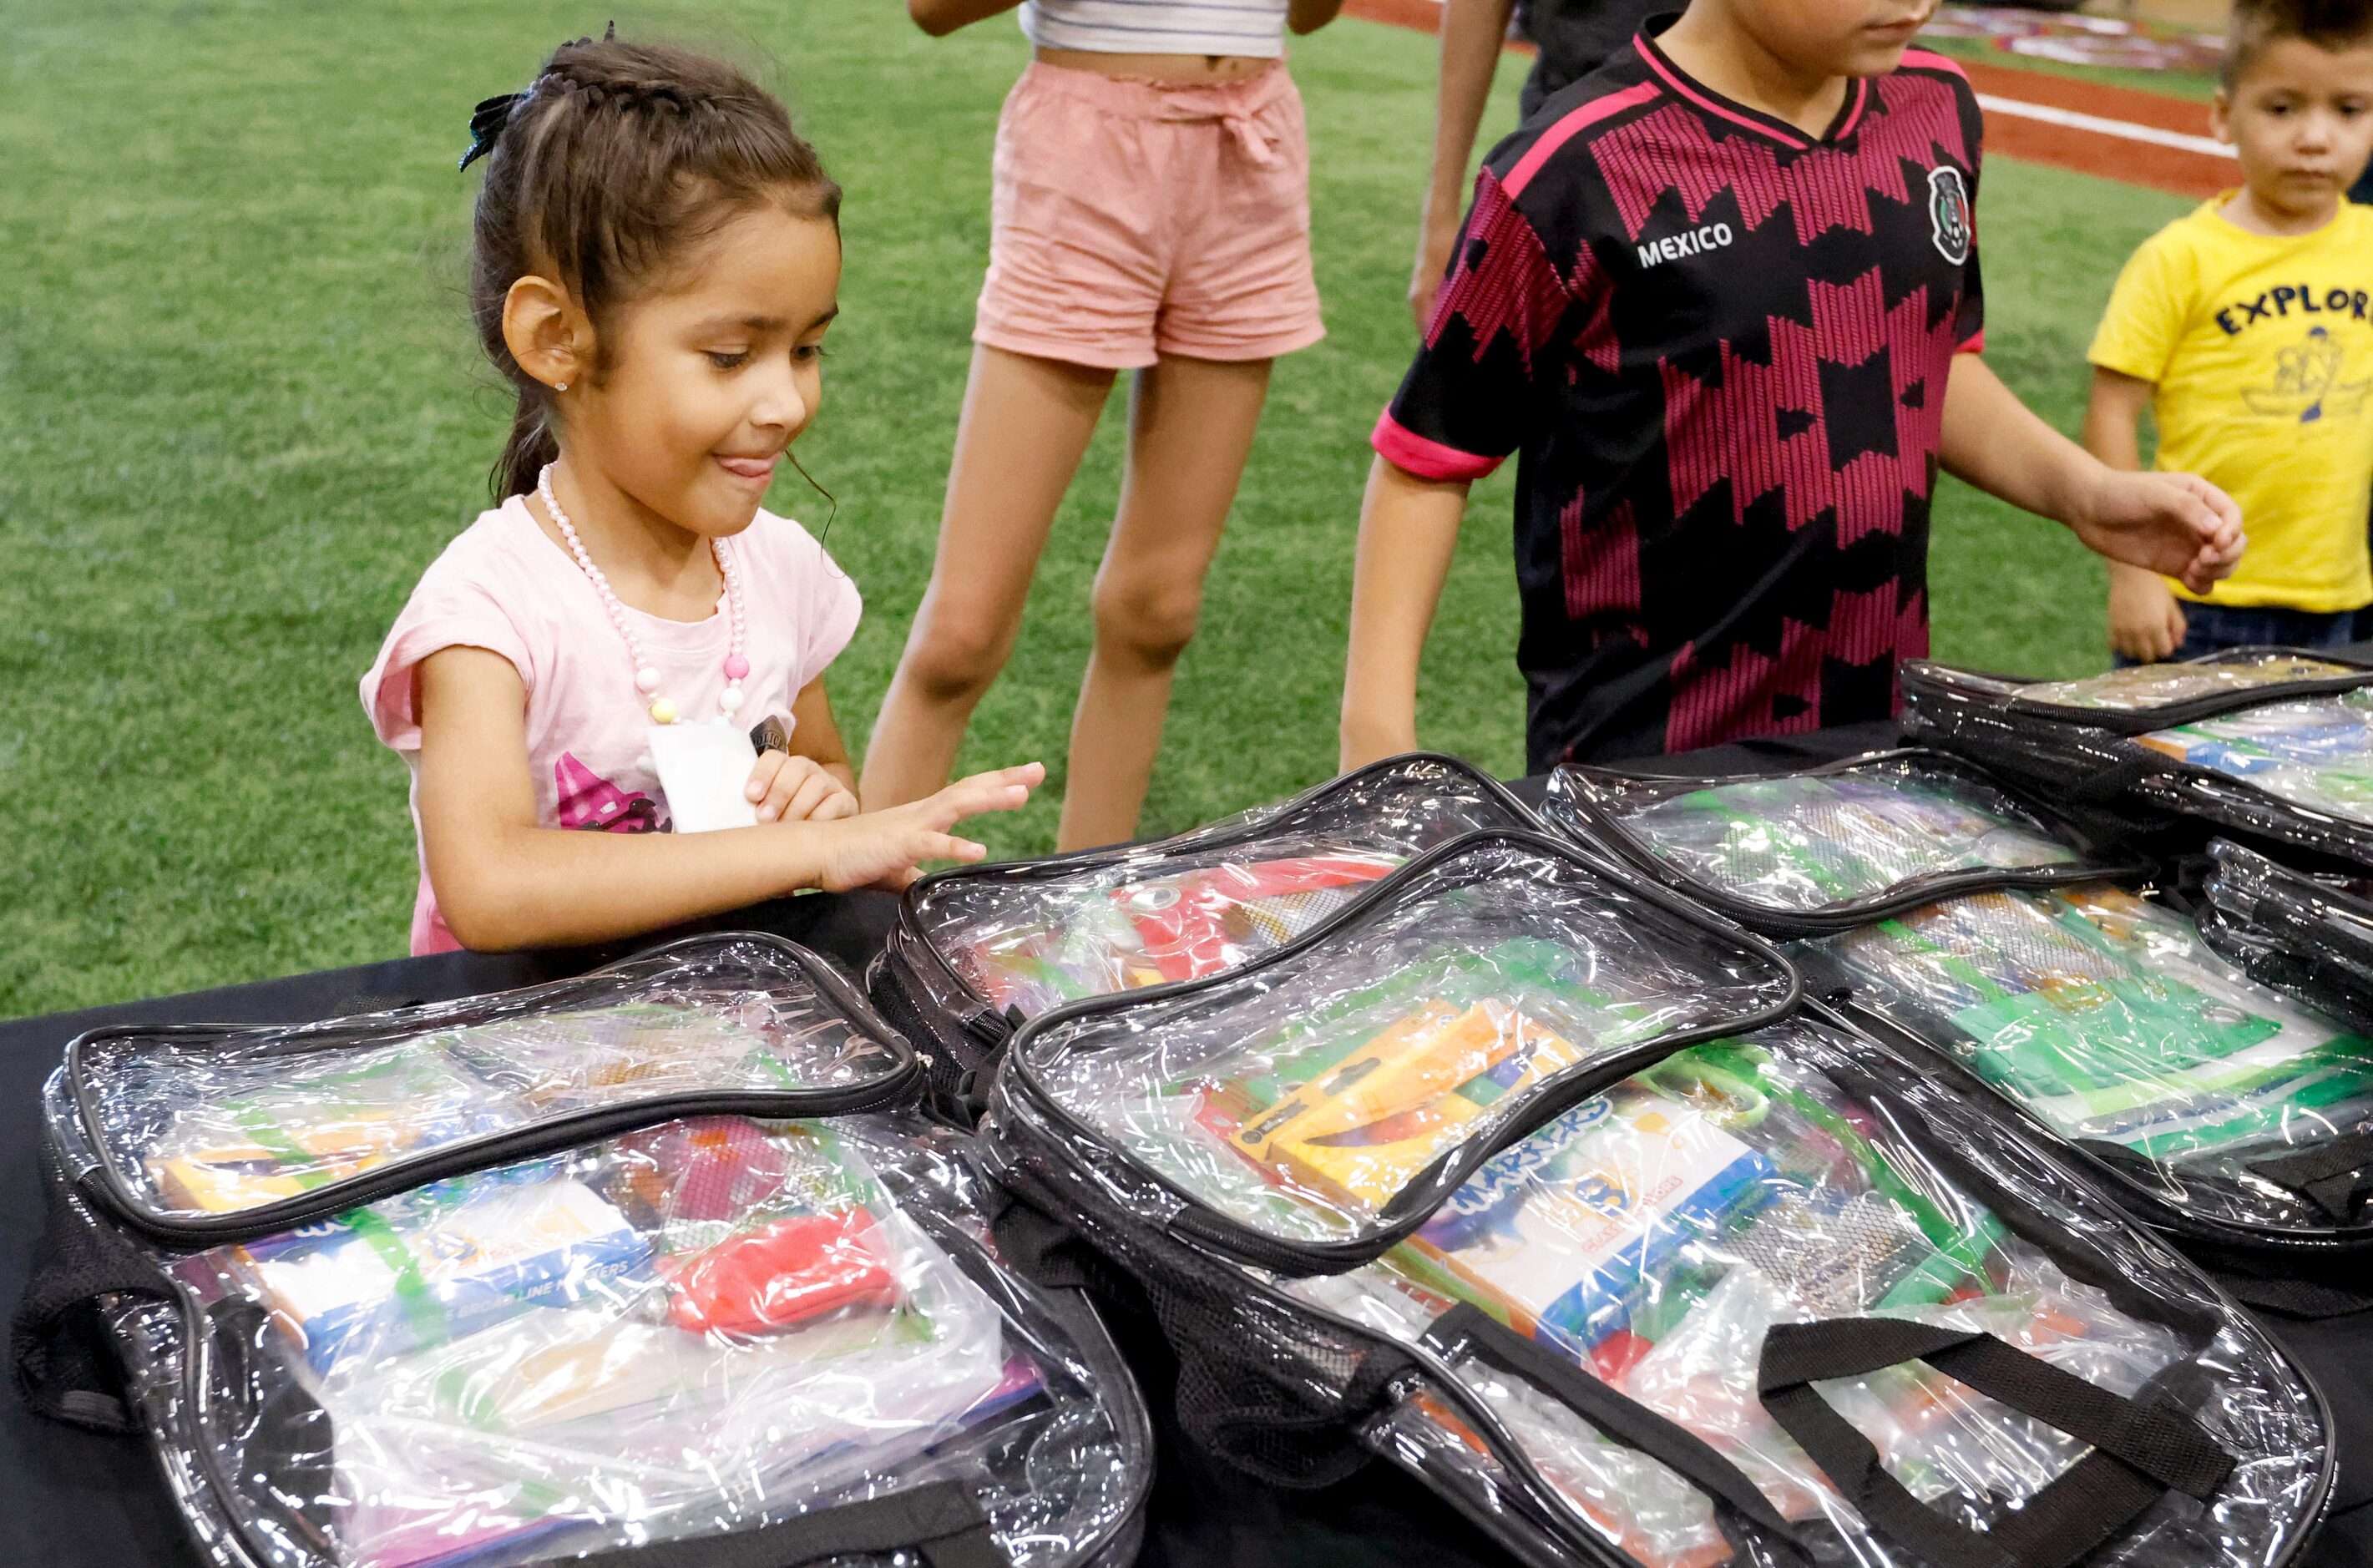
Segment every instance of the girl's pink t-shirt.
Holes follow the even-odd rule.
[[[478,517],[427,569],[361,683],[361,697],[376,731],[413,769],[412,810],[418,838],[418,665],[441,648],[465,646],[487,649],[511,661],[526,688],[526,737],[540,825],[614,832],[668,831],[670,816],[648,745],[649,716],[626,647],[592,584],[568,552],[544,532],[519,496]],[[760,510],[750,527],[724,543],[742,570],[747,675],[736,723],[744,730],[776,715],[790,725],[792,701],[848,644],[859,620],[862,601],[853,582],[798,522]],[[730,625],[721,602],[717,612],[699,623],[670,621],[626,606],[625,611],[660,676],[660,689],[692,720],[714,719],[730,649]],[[450,951],[461,946],[438,914],[424,853],[411,934],[413,954]]]

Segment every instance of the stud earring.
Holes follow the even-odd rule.
[[[564,381],[555,383],[554,390],[557,392],[565,392],[568,388],[568,383]]]

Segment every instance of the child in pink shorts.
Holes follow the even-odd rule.
[[[1094,649],[1074,717],[1059,843],[1066,850],[1132,837],[1157,751],[1175,661],[1193,634],[1204,579],[1245,466],[1274,358],[1323,336],[1309,247],[1308,156],[1300,99],[1282,62],[1284,31],[1307,32],[1332,19],[1342,0],[1028,0],[1019,18],[1036,56],[1005,102],[995,145],[991,250],[931,581],[871,735],[860,791],[869,810],[924,797],[947,780],[971,713],[1010,655],[1046,533],[1120,370],[1136,370],[1126,474],[1114,529],[1093,589]],[[1014,0],[909,0],[910,15],[935,36],[1013,7]]]

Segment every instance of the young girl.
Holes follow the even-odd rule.
[[[801,525],[759,509],[777,464],[817,411],[822,339],[837,306],[839,193],[778,105],[732,67],[680,51],[605,40],[563,45],[524,92],[479,105],[470,155],[489,161],[475,209],[471,293],[482,346],[519,392],[513,432],[494,473],[498,503],[452,543],[425,574],[360,688],[377,733],[410,763],[422,869],[412,934],[414,953],[580,942],[633,934],[801,888],[904,883],[923,859],[978,860],[983,848],[947,833],[965,814],[1020,806],[1043,772],[1035,765],[972,778],[902,809],[861,815],[822,677],[861,613],[856,588]],[[739,790],[757,825],[671,835],[671,817]],[[757,755],[741,735],[769,718],[789,746]],[[661,771],[684,796],[672,814]]]
[[[1332,19],[1342,0],[1030,0],[1020,18],[1036,56],[1005,103],[996,144],[990,256],[931,581],[872,733],[862,790],[869,807],[919,799],[947,779],[970,716],[1011,651],[1046,534],[1120,369],[1136,369],[1127,470],[1113,532],[1093,590],[1094,648],[1074,718],[1059,844],[1070,849],[1132,837],[1156,754],[1175,663],[1193,633],[1204,580],[1247,457],[1274,358],[1323,336],[1309,251],[1307,152],[1300,100],[1280,60],[1285,28],[1305,33]],[[907,0],[911,16],[935,35],[1013,8],[1017,0]]]

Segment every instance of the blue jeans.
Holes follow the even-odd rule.
[[[2240,607],[2178,601],[2187,623],[2186,638],[2169,659],[2187,660],[2228,648],[2265,644],[2314,649],[2333,649],[2373,636],[2373,609],[2317,614],[2280,607]],[[2119,654],[2114,662],[2122,668],[2139,662]]]

